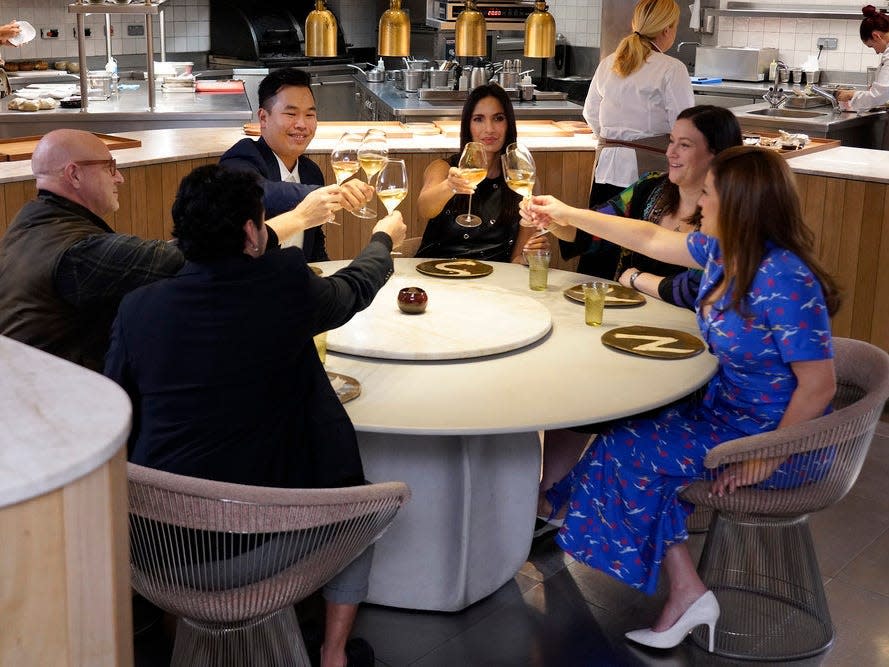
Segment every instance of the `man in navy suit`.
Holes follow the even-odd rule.
[[[230,169],[247,170],[258,174],[264,191],[263,203],[268,218],[290,210],[310,192],[325,184],[321,169],[304,154],[317,129],[317,111],[310,85],[310,74],[294,68],[283,68],[271,72],[260,84],[258,90],[261,137],[256,141],[246,138],[238,142],[221,156],[220,164]],[[320,226],[296,234],[293,238],[281,240],[283,246],[296,245],[302,248],[307,261],[323,261],[329,259],[326,251],[324,234]],[[353,212],[374,195],[373,187],[353,178],[334,191],[340,198],[339,205]]]

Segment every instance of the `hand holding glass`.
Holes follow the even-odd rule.
[[[460,176],[474,186],[478,185],[487,175],[488,166],[486,150],[484,144],[477,142],[468,142],[464,148],[458,163],[460,171]],[[480,225],[482,221],[480,217],[471,214],[472,195],[470,194],[467,214],[456,216],[456,222],[462,226],[469,227],[475,227]]]
[[[369,184],[377,173],[381,170],[388,155],[388,147],[385,134],[378,131],[370,130],[365,134],[357,153],[359,163],[367,178]],[[376,212],[366,205],[353,213],[358,217],[372,219],[376,217]]]

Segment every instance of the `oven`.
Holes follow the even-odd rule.
[[[566,38],[560,33],[556,34],[555,53],[553,57],[545,59],[524,57],[524,34],[519,32],[497,32],[491,42],[491,61],[500,62],[506,59],[522,59],[522,69],[533,69],[531,76],[536,82],[543,77],[542,64],[546,63],[546,77],[564,77],[566,73],[567,47]]]
[[[477,0],[476,5],[478,10],[484,16],[488,32],[501,30],[506,31],[524,30],[525,19],[534,11],[534,2],[526,0]],[[447,31],[454,31],[456,27],[456,19],[465,6],[465,1],[449,0],[427,0],[427,12],[426,25]]]

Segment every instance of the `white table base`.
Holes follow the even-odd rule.
[[[540,441],[537,432],[476,436],[411,436],[363,432],[357,433],[366,476],[371,481],[398,480],[408,482],[413,496],[375,547],[368,602],[420,610],[459,611],[492,593],[512,578],[527,559],[533,533],[540,465]]]

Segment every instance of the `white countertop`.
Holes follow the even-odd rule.
[[[141,140],[142,147],[113,150],[119,167],[132,167],[149,164],[191,159],[218,157],[238,141],[247,136],[240,127],[224,128],[165,129],[136,132],[117,132],[113,134]],[[410,138],[389,138],[390,153],[412,153],[456,151],[459,145],[459,138],[440,135],[416,135]],[[595,151],[596,141],[591,134],[560,137],[519,137],[522,142],[535,151]],[[0,162],[0,183],[32,179],[31,162],[27,161]],[[334,147],[338,139],[324,139],[316,137],[307,150],[307,155],[329,153]]]
[[[851,179],[884,183],[889,183],[889,152],[882,150],[866,149],[840,146],[839,147],[787,159],[794,173]]]
[[[524,433],[621,417],[650,409],[683,397],[706,382],[715,370],[716,360],[706,352],[687,359],[662,360],[628,355],[605,348],[599,340],[604,332],[619,326],[641,324],[676,329],[700,335],[692,312],[650,298],[644,306],[628,308],[606,308],[604,325],[595,328],[584,324],[584,306],[565,297],[562,290],[590,279],[585,275],[551,269],[548,290],[535,293],[528,288],[528,268],[517,264],[490,262],[495,268],[491,275],[470,280],[427,278],[413,268],[424,259],[395,259],[395,272],[390,281],[393,285],[415,284],[422,279],[428,286],[430,308],[436,302],[436,283],[449,289],[471,291],[496,288],[536,301],[550,311],[553,329],[541,339],[514,351],[477,358],[445,361],[405,361],[346,355],[328,350],[326,369],[356,378],[361,383],[362,395],[344,405],[358,431],[418,435],[480,435],[502,433]],[[417,325],[425,315],[404,316],[393,312],[403,330]],[[349,262],[318,263],[328,275]],[[409,342],[410,334],[402,332],[399,339]],[[392,294],[380,293],[389,301]]]
[[[131,409],[129,399],[120,387],[103,376],[0,335],[0,422],[3,426],[0,436],[0,508],[17,503],[57,489],[96,469],[110,459],[126,442],[130,429]]]

